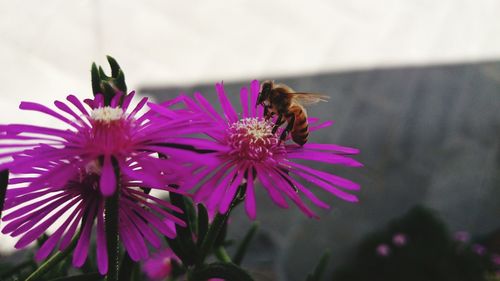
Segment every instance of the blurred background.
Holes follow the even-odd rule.
[[[500,2],[493,0],[470,0],[294,1],[142,1],[118,0],[55,1],[12,1],[0,0],[0,60],[1,70],[0,123],[21,122],[47,123],[52,121],[17,109],[21,99],[49,104],[70,94],[85,97],[91,96],[90,67],[92,61],[106,66],[105,54],[116,58],[124,70],[128,86],[159,101],[173,97],[180,92],[191,93],[198,89],[208,96],[215,97],[214,83],[223,80],[235,102],[240,87],[255,79],[274,79],[288,84],[297,90],[323,93],[331,97],[330,102],[309,108],[309,115],[336,121],[332,128],[311,136],[311,141],[336,143],[360,148],[362,152],[357,158],[367,166],[361,170],[322,167],[361,183],[360,204],[345,203],[321,191],[317,193],[333,206],[332,210],[321,213],[321,220],[309,220],[296,209],[284,210],[273,205],[264,194],[260,194],[257,219],[261,222],[261,229],[245,264],[264,280],[303,280],[327,247],[332,253],[325,280],[331,280],[332,273],[355,259],[359,243],[417,205],[427,207],[444,224],[449,234],[464,231],[475,237],[494,237],[500,223]],[[249,226],[249,220],[239,209],[232,220],[230,237],[240,238]],[[0,247],[3,256],[12,251],[13,240],[1,234]]]

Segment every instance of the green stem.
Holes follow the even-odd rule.
[[[55,254],[47,260],[47,261],[40,265],[40,267],[31,274],[25,281],[32,281],[40,279],[40,278],[60,262],[66,258],[73,250],[76,246],[78,240],[80,236],[80,231],[78,231],[76,235],[73,238],[70,244],[64,251],[60,251]]]
[[[117,184],[116,189],[114,194],[106,199],[105,206],[105,224],[108,255],[108,266],[109,264],[108,272],[106,276],[106,281],[118,281],[119,273],[120,253],[118,232],[119,222],[119,209],[120,179],[120,174],[119,167],[114,158],[112,158],[115,172],[116,180]]]
[[[253,223],[250,229],[245,236],[243,240],[239,246],[233,258],[233,262],[237,265],[240,265],[245,255],[249,245],[256,232],[258,228],[258,223]]]
[[[233,261],[231,259],[230,257],[226,251],[224,247],[220,246],[215,249],[215,254],[216,256],[220,261],[229,263]]]
[[[106,199],[105,217],[106,221],[105,223],[106,227],[107,244],[108,252],[108,261],[109,267],[107,275],[105,280],[112,281],[118,281],[119,262],[119,255],[118,232],[118,190],[114,195]]]

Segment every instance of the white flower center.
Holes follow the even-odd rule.
[[[120,108],[118,107],[114,107],[106,106],[104,107],[100,107],[93,110],[92,110],[91,114],[91,118],[96,121],[99,121],[105,123],[109,123],[118,120],[122,119],[124,115],[124,111]]]
[[[232,148],[230,154],[239,158],[240,159],[263,161],[274,155],[282,154],[283,149],[279,144],[279,139],[276,135],[272,133],[273,125],[272,123],[261,118],[245,118],[234,123],[229,126],[227,138],[228,145]]]
[[[240,134],[244,134],[253,141],[263,140],[269,138],[273,136],[272,131],[272,127],[271,123],[265,121],[258,118],[246,118],[234,123],[230,126],[230,130],[234,132],[238,132]]]

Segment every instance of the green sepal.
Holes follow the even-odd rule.
[[[246,271],[234,264],[230,263],[214,263],[202,266],[190,274],[189,280],[194,280],[198,281],[207,280],[211,278],[221,278],[225,280],[234,281],[253,281],[253,279]]]
[[[107,60],[110,66],[111,70],[111,76],[108,76],[105,72],[102,66],[98,66],[94,63],[92,64],[91,71],[91,76],[92,88],[94,96],[98,94],[104,95],[105,105],[109,105],[113,97],[119,92],[127,95],[127,88],[125,80],[125,76],[123,71],[115,59],[107,55]]]
[[[112,75],[112,77],[117,77],[119,72],[121,69],[119,65],[116,60],[112,57],[108,55],[106,57],[111,69]]]
[[[92,89],[94,96],[102,92],[100,85],[101,85],[101,81],[96,63],[94,62],[91,67],[91,77]]]
[[[328,261],[330,257],[330,252],[328,251],[326,251],[322,256],[319,261],[314,270],[311,274],[309,274],[306,280],[307,281],[317,281],[321,280],[321,278],[326,268]]]

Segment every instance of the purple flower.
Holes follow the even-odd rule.
[[[377,256],[378,255],[382,257],[386,257],[389,256],[391,251],[390,247],[386,244],[379,244],[376,249]]]
[[[486,249],[483,245],[478,244],[474,244],[473,246],[472,244],[472,249],[477,255],[481,256],[485,255],[487,250]]]
[[[172,270],[172,262],[176,262],[181,264],[181,261],[175,254],[171,249],[166,248],[157,253],[144,262],[142,269],[145,272],[149,279],[154,280],[163,280],[166,278],[171,276]],[[215,278],[211,278],[207,281],[224,281],[223,279]]]
[[[394,245],[401,247],[402,246],[406,245],[407,241],[407,236],[405,234],[401,233],[398,233],[394,235],[392,240]]]
[[[213,120],[208,133],[210,140],[195,138],[181,138],[177,141],[193,146],[214,151],[216,155],[215,160],[210,153],[200,154],[200,158],[206,158],[211,164],[196,170],[190,181],[184,183],[184,188],[197,188],[194,198],[197,201],[206,202],[209,209],[215,209],[222,213],[226,213],[240,185],[246,183],[245,209],[251,219],[256,217],[255,187],[256,181],[260,182],[271,198],[277,205],[284,208],[288,207],[286,197],[290,198],[308,217],[316,217],[314,213],[303,201],[300,195],[305,196],[316,205],[323,208],[330,207],[295,178],[301,178],[349,202],[358,202],[357,197],[345,191],[359,190],[359,184],[327,172],[312,168],[296,160],[302,160],[346,166],[359,167],[363,165],[348,156],[359,153],[357,149],[331,144],[308,143],[303,146],[278,142],[280,131],[272,134],[273,122],[263,119],[263,106],[255,106],[259,91],[259,81],[252,81],[249,94],[248,88],[242,88],[240,94],[242,111],[238,113],[228,100],[222,84],[217,84],[216,89],[224,114],[219,114],[201,94],[195,92],[194,99],[185,96],[177,99],[187,105],[184,111],[205,114],[205,120]],[[318,123],[316,118],[309,118],[310,132],[329,126],[333,122]]]
[[[188,161],[196,158],[196,154],[163,146],[172,136],[201,129],[198,122],[164,109],[161,122],[155,122],[155,113],[151,112],[138,116],[147,99],[143,99],[130,113],[126,112],[134,94],[123,97],[119,94],[112,99],[110,106],[104,106],[102,96],[98,95],[96,99],[84,101],[91,107],[89,112],[74,95],[67,98],[76,111],[63,102],[56,101],[55,105],[62,113],[58,113],[40,104],[25,102],[21,103],[21,109],[38,111],[53,116],[70,126],[66,130],[23,124],[0,125],[0,148],[10,148],[9,152],[0,154],[0,160],[8,160],[0,169],[8,168],[13,175],[9,182],[4,207],[8,213],[1,219],[7,222],[1,231],[14,237],[21,236],[15,248],[23,248],[38,238],[60,218],[64,218],[63,222],[41,247],[36,255],[37,261],[46,258],[59,243],[59,250],[66,249],[79,226],[81,234],[73,254],[73,264],[78,267],[83,265],[86,259],[94,222],[96,222],[97,257],[99,271],[103,274],[107,272],[108,265],[104,224],[104,203],[107,196],[119,191],[119,237],[133,261],[148,257],[148,243],[155,247],[161,247],[157,232],[172,238],[176,236],[174,224],[185,224],[165,209],[180,212],[175,206],[144,192],[143,188],[173,191],[167,184],[179,182],[186,171],[178,169]],[[162,148],[161,152],[165,157],[158,157],[156,147]],[[117,167],[119,171],[119,178],[115,171]]]
[[[0,125],[0,140],[12,143],[0,143],[0,148],[7,148],[15,150],[0,154],[0,160],[18,155],[29,155],[33,157],[18,159],[0,165],[0,170],[8,168],[13,173],[24,173],[32,167],[47,169],[53,162],[72,163],[72,165],[62,165],[43,174],[30,185],[40,187],[47,185],[54,187],[62,187],[80,171],[89,166],[98,166],[101,172],[99,188],[105,197],[114,193],[117,179],[114,172],[113,165],[119,166],[121,172],[133,179],[140,180],[148,184],[158,185],[163,175],[163,171],[178,166],[173,162],[159,159],[156,154],[156,148],[173,136],[189,132],[194,132],[200,128],[199,124],[190,120],[188,116],[178,115],[167,109],[163,111],[165,118],[158,122],[152,121],[154,116],[150,113],[138,116],[139,112],[147,102],[147,98],[143,98],[131,112],[127,111],[134,94],[132,93],[124,97],[118,93],[112,100],[110,106],[105,106],[102,95],[97,95],[95,99],[84,101],[91,107],[89,112],[75,96],[69,95],[66,100],[77,109],[72,109],[68,104],[58,101],[54,103],[61,113],[39,104],[30,102],[21,102],[20,109],[32,110],[47,114],[65,123],[69,127],[67,130],[24,124]],[[165,148],[163,152],[171,157],[179,156],[184,159],[189,158],[189,153]],[[126,162],[135,162],[136,168],[130,169]]]
[[[172,261],[177,261],[175,262],[181,263],[180,259],[177,257],[171,249],[165,249],[160,252],[154,255],[145,261],[142,268],[148,277],[152,280],[162,280],[171,275],[172,269]]]
[[[494,254],[491,256],[491,260],[494,265],[499,266],[500,266],[500,255],[496,254]]]
[[[466,243],[467,242],[470,240],[470,234],[468,232],[464,231],[457,231],[456,233],[455,231],[454,237],[455,241]]]
[[[86,259],[94,222],[96,221],[97,260],[100,273],[105,274],[108,268],[108,264],[104,223],[104,208],[105,198],[99,190],[100,178],[99,171],[87,169],[80,171],[79,175],[71,179],[62,187],[31,188],[24,183],[33,183],[33,177],[16,177],[10,182],[17,188],[8,188],[4,208],[10,212],[1,219],[8,222],[2,229],[2,233],[9,234],[14,237],[21,236],[15,247],[23,248],[41,236],[50,226],[55,224],[57,219],[65,217],[64,221],[50,237],[45,241],[36,254],[36,259],[40,261],[46,258],[59,242],[59,249],[63,250],[68,246],[78,227],[81,226],[81,234],[73,254],[73,264],[77,267],[82,266]],[[130,257],[135,261],[149,257],[146,242],[157,248],[161,247],[161,239],[156,235],[155,231],[172,238],[176,236],[174,224],[185,225],[185,223],[163,209],[166,208],[177,212],[181,210],[167,202],[145,193],[139,188],[136,181],[131,179],[126,175],[122,175],[120,184],[119,205],[119,236]],[[33,168],[30,173],[41,178],[49,172]],[[47,168],[54,169],[60,169],[68,163],[58,162]],[[170,188],[160,186],[155,187],[147,187],[167,191],[174,191]],[[135,164],[129,163],[129,169],[133,169]]]

